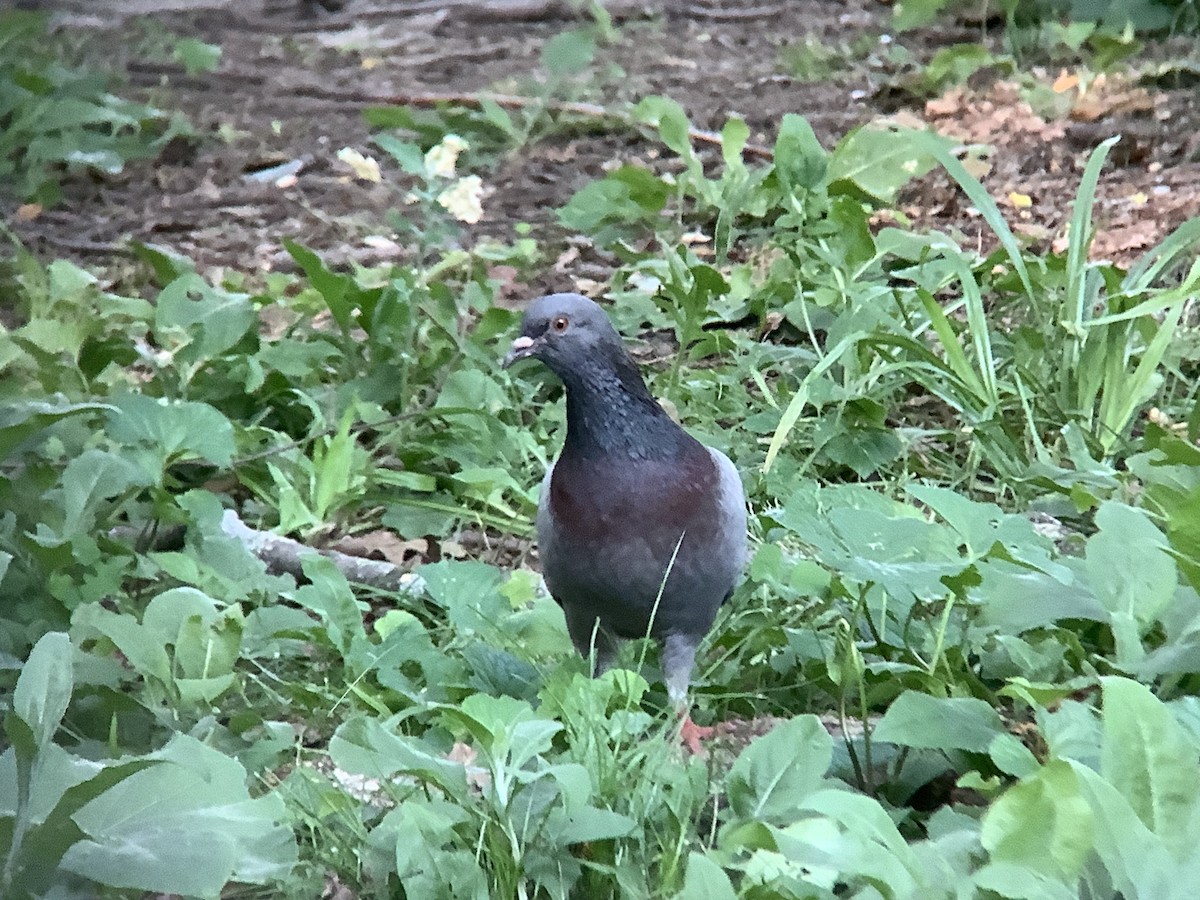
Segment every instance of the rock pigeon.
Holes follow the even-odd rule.
[[[562,451],[542,481],[537,518],[539,550],[546,586],[562,608],[573,645],[586,658],[594,648],[599,673],[611,665],[620,639],[651,636],[662,644],[662,666],[669,698],[682,717],[682,739],[695,752],[705,731],[694,725],[687,712],[687,694],[697,646],[712,626],[719,607],[730,595],[744,566],[747,550],[747,520],[744,493],[737,470],[725,454],[705,446],[685,432],[656,402],[603,309],[580,294],[562,293],[539,298],[526,309],[521,332],[503,362],[505,368],[528,357],[540,360],[563,382],[566,394],[567,429]]]

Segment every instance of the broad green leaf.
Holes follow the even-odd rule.
[[[283,243],[285,248],[301,268],[313,286],[321,296],[338,326],[344,333],[348,333],[353,326],[353,315],[359,291],[352,276],[331,271],[317,254],[306,247],[286,238]]]
[[[1043,572],[1003,560],[990,559],[976,565],[983,582],[978,589],[979,596],[986,599],[980,611],[981,621],[986,625],[1005,631],[1019,634],[1030,629],[1050,625],[1064,619],[1081,619],[1108,623],[1112,617],[1097,600],[1094,593],[1074,577],[1065,581]]]
[[[1001,897],[1017,900],[1079,900],[1080,892],[1075,884],[1068,884],[1058,878],[1027,866],[1006,860],[990,861],[973,875],[973,884],[978,888]]]
[[[644,98],[634,109],[635,118],[658,129],[664,145],[691,163],[695,159],[689,135],[690,124],[683,107],[676,101],[666,97],[656,95]]]
[[[496,764],[506,761],[514,768],[519,768],[537,755],[549,749],[553,736],[563,728],[561,724],[547,719],[535,718],[532,708],[527,702],[508,696],[494,697],[484,694],[473,694],[456,707],[450,706],[444,707],[444,714],[467,729],[483,752]]]
[[[703,853],[691,851],[688,856],[683,888],[676,896],[676,900],[736,900],[737,894],[727,874],[717,863]]]
[[[76,644],[86,641],[98,634],[107,638],[124,657],[130,666],[143,677],[155,679],[158,683],[165,686],[171,684],[172,676],[169,657],[160,638],[145,628],[131,615],[113,612],[96,603],[79,606],[72,615],[72,633]]]
[[[142,617],[142,625],[151,632],[165,644],[174,644],[181,629],[189,618],[194,616],[207,623],[217,621],[223,613],[217,602],[203,592],[195,588],[183,587],[170,589],[155,596],[147,605]]]
[[[43,750],[52,742],[68,706],[74,686],[72,667],[72,646],[68,636],[60,632],[51,632],[42,636],[35,645],[21,670],[12,700],[13,709],[30,728],[39,751]]]
[[[1141,821],[1162,840],[1179,861],[1196,851],[1195,833],[1200,824],[1200,765],[1197,747],[1167,706],[1157,699],[1146,686],[1125,678],[1103,677],[1103,743],[1100,772],[1121,794],[1136,812]]]
[[[75,415],[111,410],[110,405],[98,403],[77,403],[71,404],[41,401],[22,401],[17,403],[0,405],[0,460],[5,459],[22,443],[52,423]]]
[[[569,811],[558,807],[550,813],[546,824],[547,832],[558,845],[564,847],[574,844],[615,839],[632,835],[638,828],[638,823],[629,817],[611,810],[586,805]]]
[[[363,614],[346,578],[329,559],[314,552],[303,559],[302,568],[310,583],[297,589],[294,594],[294,601],[320,616],[328,634],[329,640],[344,656],[349,653],[355,636],[364,635]]]
[[[1159,900],[1190,900],[1195,894],[1195,883],[1178,883],[1175,877],[1177,865],[1162,839],[1149,830],[1118,790],[1098,773],[1082,763],[1069,761],[1077,779],[1079,795],[1090,805],[1089,817],[1093,824],[1093,833],[1090,839],[1091,849],[1099,856],[1118,896]]]
[[[63,858],[63,868],[109,885],[140,890],[215,897],[229,881],[263,884],[286,875],[297,860],[297,846],[280,797],[271,793],[252,800],[246,786],[247,774],[238,762],[186,735],[176,735],[164,749],[151,756],[164,764],[132,774],[85,805],[73,818],[88,838],[72,845]]]
[[[742,159],[742,153],[750,134],[750,128],[743,119],[734,117],[728,120],[722,130],[721,150],[726,167],[732,171],[745,171],[745,166]]]
[[[147,452],[149,476],[157,477],[162,468],[177,460],[197,457],[222,468],[231,464],[235,446],[232,423],[221,412],[206,403],[187,401],[169,401],[131,392],[114,400],[118,411],[109,414],[108,433],[119,442],[143,447]]]
[[[874,799],[839,788],[832,787],[817,791],[804,800],[798,810],[803,814],[785,827],[770,829],[780,854],[799,867],[805,883],[831,890],[839,883],[869,886],[889,897],[916,897],[929,895],[924,873],[916,856],[907,845],[882,806]],[[877,896],[868,889],[859,896]]]
[[[927,25],[935,19],[944,6],[949,4],[952,0],[904,0],[895,4],[893,8],[893,23],[897,31],[904,31]]]
[[[1038,759],[1016,736],[1006,732],[995,736],[989,745],[988,752],[993,762],[1000,771],[1019,779],[1033,774],[1038,769]]]
[[[425,582],[427,592],[434,602],[445,609],[450,622],[460,635],[477,634],[487,635],[502,632],[512,609],[498,589],[504,574],[494,567],[475,561],[445,561],[419,566],[416,572]]]
[[[190,75],[214,71],[218,66],[222,53],[222,49],[219,45],[209,44],[194,38],[182,38],[176,41],[172,56],[184,66],[186,72]]]
[[[905,692],[893,702],[874,729],[873,739],[909,747],[942,750],[962,750],[981,753],[986,752],[994,739],[1005,732],[999,716],[991,705],[975,698],[939,698],[911,690]]]
[[[160,763],[155,760],[143,758],[103,766],[71,756],[56,744],[40,755],[35,778],[30,787],[29,819],[32,827],[26,832],[17,856],[12,861],[13,886],[20,892],[26,891],[35,896],[46,895],[59,874],[59,862],[71,844],[86,837],[73,820],[74,814],[87,803],[130,775]],[[0,758],[0,796],[7,785],[7,763],[12,757],[11,751]],[[0,799],[0,812],[7,805]]]
[[[133,486],[146,483],[144,477],[133,464],[121,456],[98,449],[91,449],[72,459],[62,474],[62,484],[64,517],[62,532],[63,538],[90,530],[94,525],[99,506],[105,501],[118,496]]]
[[[739,818],[781,823],[789,821],[805,798],[820,786],[832,759],[832,739],[818,718],[813,715],[802,715],[776,726],[767,734],[751,743],[736,759],[727,777],[727,789],[732,809]]]
[[[933,168],[935,160],[929,153],[926,133],[901,128],[886,130],[865,126],[849,133],[830,154],[827,176],[830,185],[846,180],[863,192],[885,203],[893,202],[900,188],[913,179],[923,175]]]
[[[1094,817],[1088,803],[1081,795],[1075,772],[1068,763],[1056,760],[1049,763],[1005,792],[985,813],[980,838],[992,860],[1012,863],[1068,883],[1078,877],[1092,848]]]
[[[368,837],[371,847],[390,857],[390,866],[370,872],[379,880],[393,871],[402,883],[406,894],[433,900],[489,900],[488,879],[473,853],[462,849],[452,849],[456,843],[457,829],[470,819],[462,806],[437,799],[411,798],[390,811]]]
[[[546,42],[541,53],[541,63],[552,75],[560,78],[581,73],[587,69],[594,59],[596,48],[594,35],[587,29],[578,29],[559,33]]]
[[[796,114],[788,113],[782,118],[774,150],[774,166],[778,179],[789,192],[814,191],[824,185],[827,166],[827,154],[821,146],[807,120]]]
[[[1142,633],[1149,628],[1172,601],[1178,582],[1176,565],[1170,554],[1170,543],[1144,511],[1110,500],[1099,507],[1095,519],[1099,532],[1091,537],[1086,548],[1087,571],[1091,585],[1097,596],[1110,612],[1132,618]]]
[[[162,289],[156,301],[154,331],[161,347],[179,346],[176,357],[194,364],[211,359],[232,348],[257,323],[257,314],[247,295],[231,293],[212,287],[197,273],[185,273]]]

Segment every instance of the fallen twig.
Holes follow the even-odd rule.
[[[222,533],[240,542],[275,575],[288,574],[299,580],[305,580],[302,565],[304,559],[315,554],[329,559],[348,581],[391,592],[412,592],[421,590],[422,582],[420,577],[391,563],[354,556],[337,551],[310,547],[292,539],[246,526],[234,510],[225,510],[220,525]],[[185,528],[176,526],[148,535],[145,530],[132,526],[117,526],[108,532],[109,538],[126,543],[134,543],[140,551],[181,549],[184,544]]]
[[[272,574],[288,574],[303,580],[302,562],[309,555],[318,554],[330,560],[348,581],[371,586],[382,590],[396,592],[418,590],[421,581],[419,577],[388,562],[366,559],[331,550],[317,550],[292,539],[248,527],[233,510],[226,510],[222,516],[221,529],[224,533],[242,542],[254,555],[265,563]]]

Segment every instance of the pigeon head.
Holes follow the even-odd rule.
[[[672,454],[680,444],[693,441],[668,416],[650,394],[637,367],[601,306],[578,294],[563,293],[541,297],[530,304],[524,316],[521,335],[515,339],[502,365],[506,368],[525,358],[539,359],[565,384],[567,403],[567,434],[564,452],[568,455],[616,454],[638,458],[650,458]]]
[[[628,358],[621,340],[601,307],[579,294],[563,293],[541,297],[529,305],[524,317],[521,334],[514,342],[503,363],[505,369],[522,359],[533,358],[541,361],[565,382],[569,383],[574,373],[600,367],[609,368]]]

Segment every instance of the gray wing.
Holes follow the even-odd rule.
[[[711,447],[707,448],[717,467],[719,486],[718,508],[725,524],[721,531],[725,538],[724,544],[719,553],[722,561],[727,564],[730,594],[737,582],[747,561],[748,551],[747,515],[745,495],[740,476],[736,468],[726,454]]]

